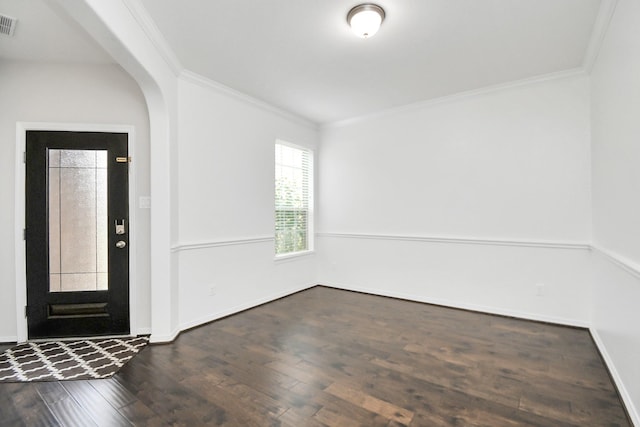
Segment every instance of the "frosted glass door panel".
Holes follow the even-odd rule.
[[[48,149],[48,193],[49,251],[50,292],[93,291],[108,289],[108,229],[107,206],[107,150],[88,150]]]

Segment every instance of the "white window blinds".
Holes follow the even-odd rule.
[[[293,146],[288,144],[276,143],[275,148],[275,250],[277,255],[306,251],[311,249],[312,201],[312,155],[311,151]]]

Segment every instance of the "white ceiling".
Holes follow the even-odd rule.
[[[320,124],[332,122],[457,93],[580,67],[584,61],[601,0],[377,0],[388,14],[379,32],[368,40],[355,38],[345,22],[348,10],[360,2],[346,0],[125,0],[144,7],[184,68],[251,96]],[[19,18],[14,38],[0,36],[0,59],[105,63],[114,62],[77,24],[52,7],[56,2],[42,0],[0,0],[0,13]]]
[[[74,21],[56,10],[53,2],[42,0],[0,0],[0,14],[7,15],[18,19],[13,37],[0,35],[0,60],[21,61],[33,61],[71,63],[79,62],[86,63],[113,63],[113,59]]]
[[[326,123],[460,92],[580,67],[585,55],[601,0],[377,0],[387,15],[379,32],[370,39],[358,39],[351,33],[346,22],[347,11],[360,2],[349,0],[141,0],[183,66],[189,70],[318,123]]]

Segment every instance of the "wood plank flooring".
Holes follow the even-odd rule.
[[[314,288],[183,333],[173,344],[148,346],[115,376],[105,380],[0,384],[0,424],[14,426],[166,425],[187,426],[394,426],[630,426],[629,422],[603,362],[586,330],[550,325],[320,287]]]

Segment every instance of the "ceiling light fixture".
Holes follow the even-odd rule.
[[[347,16],[347,21],[351,27],[352,31],[359,37],[364,38],[368,38],[374,35],[378,30],[385,17],[385,12],[380,6],[373,4],[361,4],[351,9]]]

